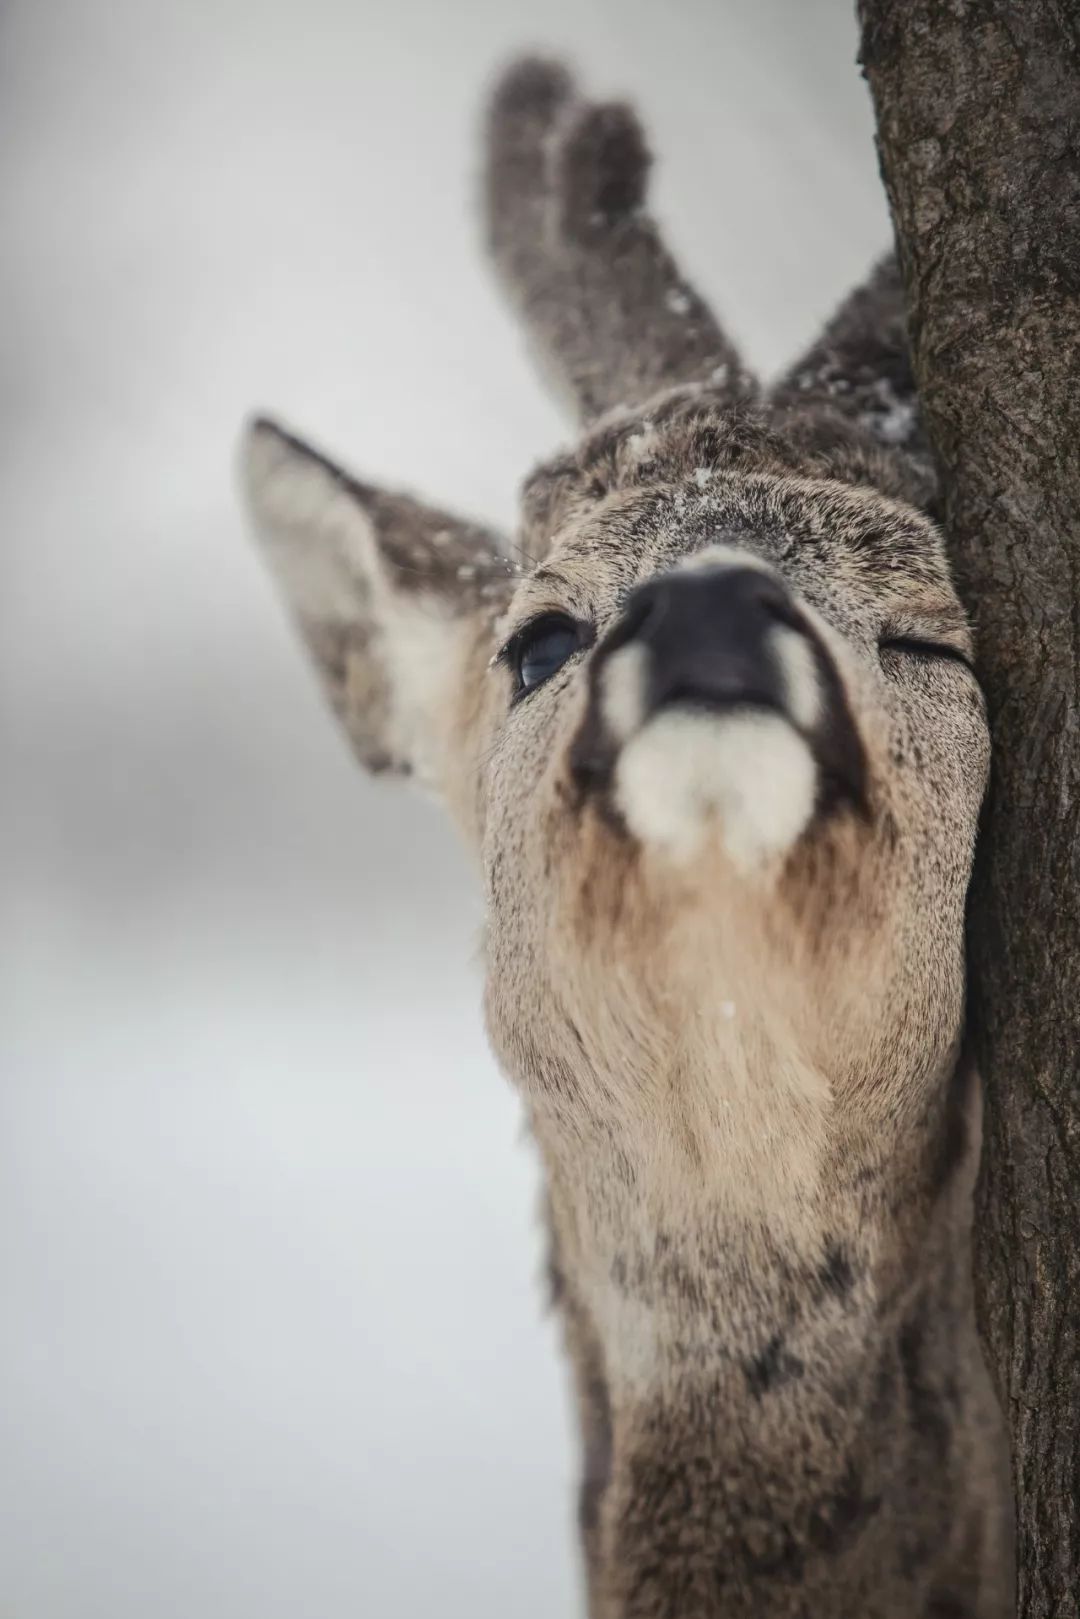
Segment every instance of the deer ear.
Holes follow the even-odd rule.
[[[426,785],[443,790],[452,767],[453,738],[458,732],[467,669],[488,648],[494,623],[512,592],[516,568],[502,553],[494,533],[414,500],[360,483],[307,444],[262,417],[249,424],[242,441],[241,472],[254,527],[282,593],[316,667],[325,692],[358,757],[369,770],[414,775]]]

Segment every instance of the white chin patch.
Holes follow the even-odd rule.
[[[731,861],[744,872],[753,873],[787,855],[807,826],[813,812],[817,789],[816,766],[808,745],[780,714],[746,708],[725,714],[676,709],[656,716],[621,750],[614,777],[614,800],[633,836],[679,861],[688,861],[700,852],[710,831],[719,833]]]

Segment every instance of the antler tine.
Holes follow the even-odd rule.
[[[735,350],[698,294],[685,282],[643,206],[650,158],[637,117],[625,104],[593,105],[578,97],[569,74],[559,65],[530,58],[511,69],[496,89],[489,118],[486,200],[489,241],[497,268],[584,424],[617,405],[637,405],[664,388],[696,382],[743,397],[756,391]]]

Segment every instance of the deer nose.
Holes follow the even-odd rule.
[[[635,644],[646,653],[643,697],[646,714],[673,705],[710,708],[749,706],[783,709],[786,696],[783,669],[775,654],[774,632],[783,625],[801,631],[802,625],[790,595],[780,578],[759,568],[732,566],[669,573],[635,589],[605,651],[612,656],[620,646]]]

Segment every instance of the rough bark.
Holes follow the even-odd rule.
[[[880,155],[907,293],[914,364],[926,420],[944,481],[945,519],[960,587],[975,620],[995,742],[994,778],[970,904],[971,1018],[986,1091],[985,1146],[979,1193],[976,1271],[981,1324],[1011,1429],[1017,1507],[1019,1612],[1023,1619],[1075,1619],[1080,1613],[1080,377],[1080,9],[1075,0],[860,0],[863,64],[876,107]]]

